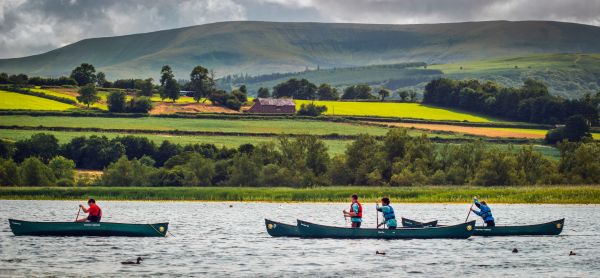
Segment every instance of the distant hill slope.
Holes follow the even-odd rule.
[[[420,93],[426,83],[435,78],[444,77],[455,79],[468,79],[491,80],[506,86],[518,87],[522,85],[524,80],[531,78],[542,81],[549,86],[551,93],[571,98],[579,97],[588,92],[593,93],[600,91],[600,54],[537,54],[525,56],[456,62],[448,64],[438,64],[426,66],[422,63],[412,63],[344,68],[305,71],[293,73],[272,74],[249,77],[240,76],[220,79],[218,83],[221,88],[228,89],[245,83],[253,95],[259,87],[271,88],[275,85],[291,78],[305,78],[316,84],[328,83],[338,87],[362,83],[377,86],[381,85],[394,90],[399,88],[414,89]]]
[[[226,22],[124,36],[88,39],[45,53],[28,57],[0,60],[0,72],[21,73],[49,76],[65,74],[82,62],[92,63],[100,70],[106,72],[109,78],[157,77],[162,65],[171,64],[178,78],[186,78],[193,67],[198,64],[215,69],[218,75],[246,73],[252,75],[296,71],[319,66],[323,68],[344,67],[410,62],[442,63],[487,58],[543,53],[600,53],[600,27],[579,24],[539,21],[510,22],[506,21],[407,25],[251,22]]]

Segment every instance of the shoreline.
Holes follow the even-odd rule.
[[[435,204],[459,204],[470,203],[473,196],[478,196],[482,199],[498,204],[600,204],[600,186],[588,185],[565,185],[561,186],[511,186],[493,187],[471,186],[440,186],[394,187],[344,186],[303,188],[273,187],[0,187],[0,200],[46,200],[81,201],[91,197],[106,201],[158,201],[181,202],[278,203],[346,203],[351,194],[358,193],[363,203],[374,203],[384,196],[390,197],[394,203]]]

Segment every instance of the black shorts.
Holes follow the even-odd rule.
[[[487,227],[495,227],[495,223],[494,220],[487,220],[489,221],[485,221]]]
[[[95,216],[89,215],[87,218],[88,221],[91,222],[100,222],[101,216]]]
[[[362,222],[352,222],[352,228],[360,228]]]
[[[395,229],[398,227],[394,226],[388,226],[388,229]]]

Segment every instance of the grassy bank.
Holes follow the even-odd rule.
[[[566,204],[600,204],[600,186],[563,186],[495,187],[436,186],[394,188],[386,187],[324,187],[303,189],[283,188],[270,188],[224,187],[202,188],[180,187],[176,188],[126,187],[96,187],[74,188],[46,187],[0,187],[0,199],[45,200],[83,200],[91,197],[101,200],[167,200],[182,201],[187,200],[210,201],[245,201],[290,202],[346,202],[352,193],[360,194],[362,202],[373,202],[384,196],[388,196],[396,202],[427,203],[462,203],[469,202],[473,196],[477,195],[493,203],[543,203]]]

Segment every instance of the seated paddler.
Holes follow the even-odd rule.
[[[362,221],[362,206],[358,201],[358,195],[354,193],[351,197],[351,204],[350,211],[343,210],[343,213],[344,217],[350,217],[351,219],[352,224],[352,228],[360,228]]]
[[[88,208],[80,204],[80,208],[85,212],[83,213],[88,213],[88,216],[84,218],[78,219],[77,222],[100,222],[102,215],[102,211],[98,205],[96,205],[96,203],[94,199],[89,199],[88,202]]]
[[[486,224],[487,227],[494,227],[495,223],[491,210],[485,201],[481,201],[480,203],[476,195],[474,198],[474,204],[478,209],[479,207],[479,211],[476,210],[472,208],[471,209],[475,214],[481,217]]]
[[[394,209],[391,207],[390,203],[390,199],[386,197],[385,197],[381,199],[382,205],[382,206],[377,205],[376,207],[377,211],[382,212],[384,218],[382,222],[378,224],[378,228],[381,226],[385,225],[390,229],[396,229],[397,227],[397,221],[396,221]]]

